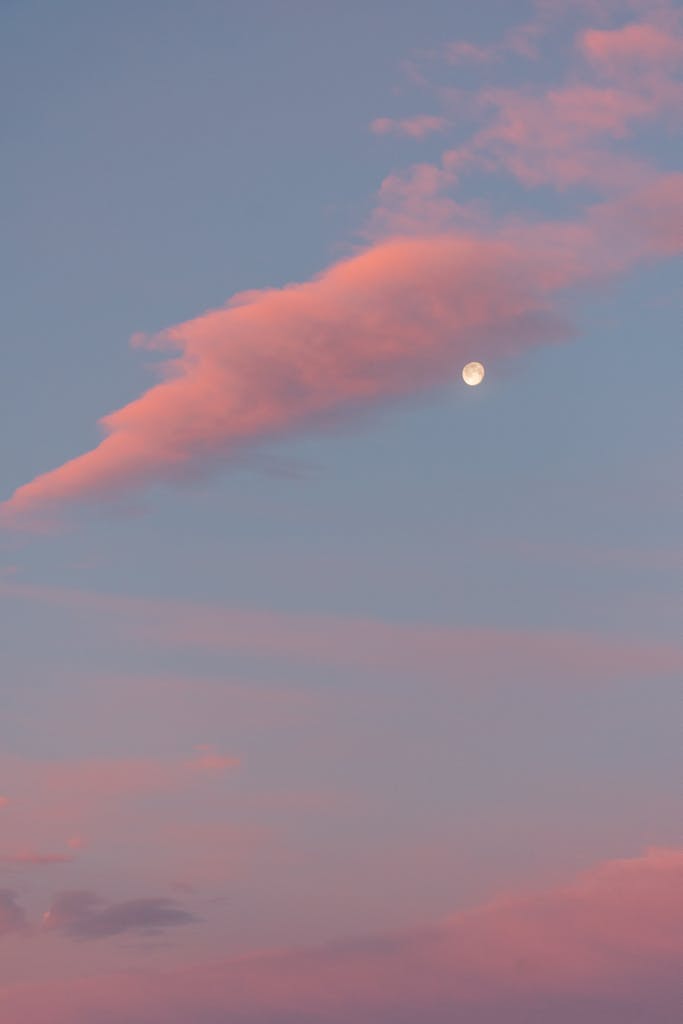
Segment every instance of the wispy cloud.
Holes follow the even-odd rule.
[[[463,686],[471,682],[503,681],[514,672],[529,678],[554,680],[566,678],[603,680],[667,674],[683,669],[683,650],[678,645],[628,641],[623,637],[556,629],[521,629],[385,622],[381,620],[242,609],[217,605],[14,584],[0,584],[0,592],[19,599],[44,602],[70,609],[80,618],[84,613],[102,616],[126,630],[164,648],[198,648],[228,653],[252,654],[305,663],[345,665],[450,680]],[[80,777],[91,789],[99,778],[117,786],[169,779],[169,766],[158,762],[125,762],[120,765],[94,762],[91,769],[55,765],[54,778],[76,786]],[[203,758],[200,753],[191,761],[171,765],[171,776],[174,780],[201,777]]]
[[[219,783],[233,772],[240,762],[235,758],[207,745],[198,748],[190,758],[67,759],[41,760],[0,754],[0,775],[11,778],[17,798],[6,812],[7,827],[0,836],[0,865],[14,870],[44,868],[69,864],[89,846],[86,836],[106,834],[109,838],[125,827],[125,818],[142,805],[140,820],[144,830],[159,828],[165,799],[174,799],[185,807],[188,795],[201,787]]]
[[[447,128],[448,122],[445,117],[438,115],[418,115],[413,117],[395,119],[386,117],[378,118],[371,122],[370,128],[373,133],[379,135],[398,135],[416,139],[420,139],[432,134],[442,132]]]
[[[23,822],[23,829],[34,828],[39,821],[61,827],[62,841],[72,852],[39,852],[24,833],[14,837],[14,848],[0,852],[0,863],[16,866],[42,866],[72,861],[74,850],[83,848],[85,841],[79,831],[85,821],[101,817],[112,817],[117,807],[156,795],[184,795],[189,789],[221,779],[236,769],[240,761],[209,746],[197,748],[196,754],[188,759],[106,759],[39,760],[0,755],[0,773],[12,778],[15,789],[23,795],[13,819]]]

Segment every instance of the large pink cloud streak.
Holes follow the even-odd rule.
[[[334,266],[312,282],[238,295],[225,307],[165,331],[151,342],[156,348],[181,350],[164,363],[163,380],[136,400],[101,420],[107,436],[95,449],[19,488],[2,509],[9,521],[56,502],[105,495],[178,475],[189,463],[233,454],[246,443],[269,438],[319,422],[334,413],[347,412],[436,384],[475,354],[487,358],[510,356],[558,335],[558,324],[547,304],[551,293],[597,271],[597,252],[602,266],[623,262],[624,243],[636,254],[669,246],[671,204],[678,198],[681,181],[674,176],[628,201],[630,224],[617,223],[616,210],[606,204],[584,223],[518,227],[497,238],[460,234],[389,240]],[[597,227],[611,226],[620,244],[613,254]]]
[[[240,445],[302,427],[330,414],[397,396],[438,381],[471,353],[494,350],[502,355],[547,336],[538,317],[544,307],[545,271],[541,252],[525,251],[511,242],[450,236],[391,240],[336,265],[311,282],[239,295],[224,307],[166,331],[151,343],[165,350],[178,348],[182,354],[165,362],[163,380],[132,403],[102,419],[106,437],[97,448],[20,488],[4,509],[18,515],[53,501],[97,495],[173,476],[189,462],[234,453]]]

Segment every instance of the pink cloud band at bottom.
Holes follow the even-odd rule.
[[[586,1024],[642,1020],[636,1014],[646,1012],[649,1024],[668,1024],[674,1019],[680,962],[683,955],[683,850],[652,850],[640,858],[605,862],[561,889],[502,898],[429,927],[338,943],[310,950],[281,951],[159,973],[139,972],[53,984],[5,988],[0,994],[3,1019],[30,1024],[70,1024],[74,1021],[159,1024],[213,1024],[227,1020],[248,1024],[288,1024],[297,1019],[325,1024],[419,1022],[437,1024],[457,1018],[489,1024],[502,1020],[572,1022],[578,1013]]]

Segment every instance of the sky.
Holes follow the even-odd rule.
[[[679,1019],[683,949],[683,835],[681,831],[681,434],[680,253],[683,243],[681,148],[683,8],[668,0],[344,0],[149,0],[145,3],[7,0],[0,6],[2,301],[0,308],[0,1018],[14,1024],[385,1024],[672,1024]],[[482,385],[465,386],[460,371],[472,359],[487,367]]]

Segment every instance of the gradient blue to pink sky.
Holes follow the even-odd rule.
[[[0,547],[0,1021],[22,1024],[678,1024],[683,960],[683,836],[681,832],[681,417],[680,255],[683,239],[681,148],[683,9],[669,0],[197,1],[6,0],[0,7],[2,336]],[[484,384],[467,389],[459,371],[472,358],[487,364]]]

